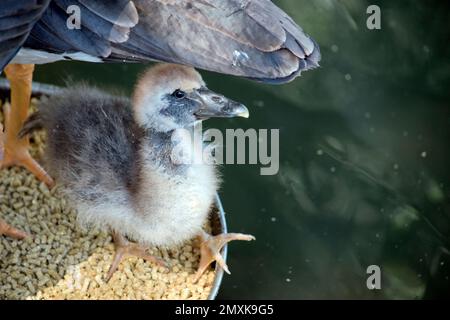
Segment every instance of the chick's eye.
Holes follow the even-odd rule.
[[[172,94],[172,96],[173,96],[179,99],[184,98],[186,95],[187,94],[183,91],[179,89],[175,90]]]

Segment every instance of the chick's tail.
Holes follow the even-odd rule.
[[[18,134],[19,138],[22,138],[31,133],[37,130],[43,129],[43,120],[41,115],[39,112],[35,112],[27,118]]]

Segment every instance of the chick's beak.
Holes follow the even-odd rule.
[[[194,91],[195,98],[200,102],[199,110],[196,111],[195,114],[198,119],[205,119],[213,117],[231,118],[232,117],[240,117],[249,118],[249,110],[242,104],[229,99],[222,95],[216,93],[206,88],[201,88]]]

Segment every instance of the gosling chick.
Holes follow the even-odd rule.
[[[248,117],[248,111],[246,107],[208,89],[200,74],[192,68],[169,64],[161,64],[148,70],[140,79],[135,88],[132,100],[112,96],[98,90],[84,86],[69,88],[41,105],[40,110],[28,119],[21,132],[21,137],[40,127],[44,127],[48,134],[46,157],[49,172],[62,186],[64,191],[77,209],[79,221],[85,224],[112,231],[116,252],[106,280],[110,279],[124,256],[133,255],[164,266],[164,262],[146,253],[145,246],[173,247],[198,235],[201,239],[201,261],[195,277],[195,282],[214,260],[229,274],[228,268],[220,254],[221,248],[228,242],[234,240],[253,240],[254,236],[234,233],[209,236],[202,229],[219,186],[218,173],[214,165],[203,163],[186,164],[173,161],[172,152],[175,146],[183,150],[192,150],[192,139],[182,139],[200,121],[213,117]]]

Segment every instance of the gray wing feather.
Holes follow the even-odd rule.
[[[78,0],[78,2],[87,8],[93,13],[104,19],[109,22],[119,26],[124,27],[132,28],[138,23],[139,17],[133,2],[134,1],[124,0],[93,1],[91,0]]]
[[[42,15],[49,4],[50,0],[23,0],[19,1],[15,0],[2,0],[0,7],[0,74],[3,69],[16,54],[20,48],[25,42],[29,35],[33,27]]]
[[[137,12],[132,1],[128,0],[99,1],[89,0],[53,0],[39,21],[32,30],[29,38],[25,45],[27,48],[58,53],[71,52],[82,52],[97,57],[105,59],[111,55],[111,44],[126,41],[131,27],[135,26],[138,20]],[[71,29],[67,28],[67,22],[69,15],[67,8],[71,5],[76,5],[80,10],[81,24],[80,29]]]

